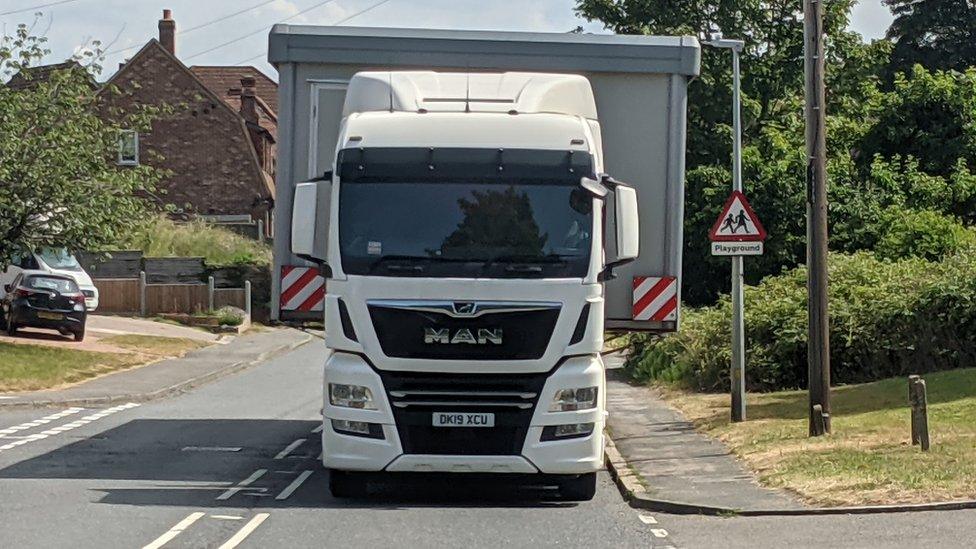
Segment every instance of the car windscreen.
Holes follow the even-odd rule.
[[[523,182],[519,181],[356,181],[343,184],[340,190],[339,237],[343,270],[348,274],[395,276],[522,278],[543,278],[584,277],[588,269],[591,243],[593,197],[574,181]]]
[[[31,289],[55,291],[59,293],[78,293],[78,288],[74,281],[68,279],[42,276],[30,276],[25,279],[23,285]]]
[[[44,263],[52,269],[79,271],[82,269],[76,258],[65,249],[41,249],[37,254]]]

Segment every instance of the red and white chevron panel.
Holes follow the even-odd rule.
[[[312,312],[324,310],[325,285],[325,279],[319,275],[317,268],[309,267],[290,266],[282,266],[280,306],[282,311],[293,311]]]
[[[677,321],[677,314],[678,300],[677,295],[678,285],[676,277],[639,277],[633,277],[633,300],[632,319],[640,321]]]

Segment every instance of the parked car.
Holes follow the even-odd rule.
[[[85,333],[87,312],[84,295],[73,278],[38,270],[26,270],[19,273],[12,283],[4,285],[5,296],[0,301],[0,328],[4,329],[8,335],[14,336],[20,327],[36,327],[56,330],[65,335],[73,334],[75,341],[83,341]]]
[[[13,282],[14,278],[24,270],[39,270],[72,278],[76,283],[85,297],[87,312],[93,312],[97,309],[99,302],[99,293],[88,273],[83,269],[75,257],[65,249],[60,249],[42,249],[30,254],[14,256],[5,272],[0,275],[0,289],[5,285]],[[0,291],[0,299],[5,293]]]

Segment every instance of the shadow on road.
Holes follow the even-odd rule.
[[[240,507],[285,508],[353,508],[388,509],[410,507],[556,507],[576,505],[558,500],[554,487],[531,484],[535,478],[518,475],[385,475],[370,480],[369,497],[355,500],[331,498],[328,488],[328,475],[318,458],[321,451],[321,437],[312,431],[320,424],[315,421],[246,419],[138,419],[0,470],[0,479],[63,480],[85,480],[87,489],[101,495],[97,503],[144,506],[182,506],[212,508]],[[260,469],[265,471],[259,478],[224,500],[217,498]],[[306,481],[286,498],[276,500],[303,471],[313,471]],[[299,439],[305,439],[287,455],[281,456],[282,449]]]

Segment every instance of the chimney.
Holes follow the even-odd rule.
[[[170,53],[175,55],[175,45],[176,23],[172,18],[172,11],[169,9],[163,9],[163,18],[158,21],[159,37],[159,43]]]
[[[252,76],[242,76],[240,81],[241,85],[240,99],[241,99],[240,113],[246,121],[256,124],[258,123],[258,118],[256,102],[255,83],[255,78]]]

